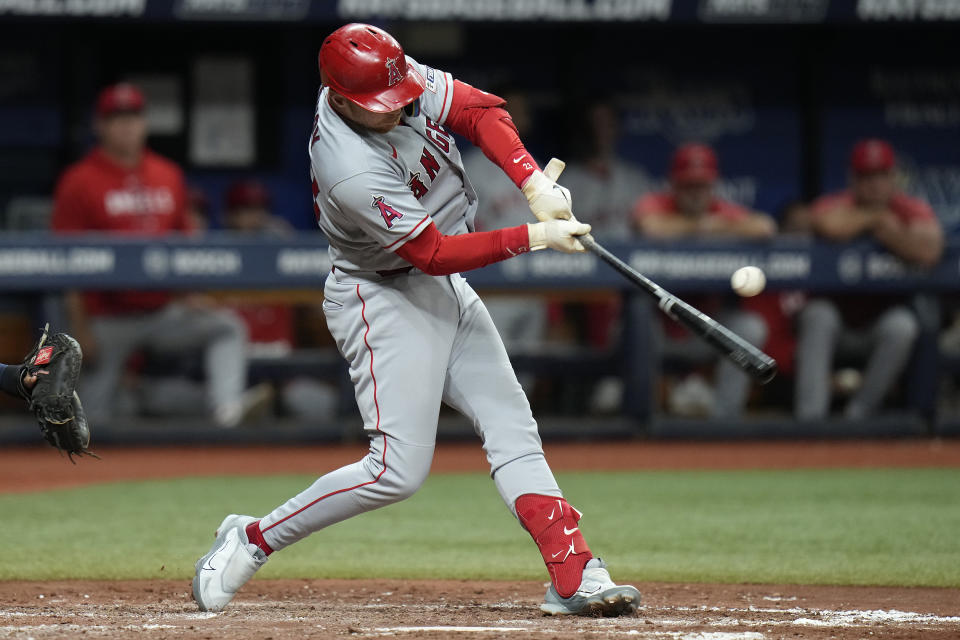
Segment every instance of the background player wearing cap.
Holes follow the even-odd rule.
[[[602,561],[593,557],[578,526],[581,514],[565,501],[544,457],[536,425],[495,328],[480,299],[458,273],[541,248],[583,251],[576,238],[591,228],[570,219],[569,194],[538,169],[520,140],[501,99],[408,58],[390,34],[369,25],[351,23],[325,38],[319,53],[322,82],[309,147],[316,219],[328,238],[334,269],[326,281],[324,305],[328,326],[349,366],[359,407],[370,441],[370,453],[359,462],[329,473],[263,518],[230,515],[221,523],[212,549],[197,562],[192,592],[202,610],[220,610],[267,559],[268,555],[338,521],[410,497],[426,478],[433,457],[439,406],[443,401],[468,416],[481,437],[497,490],[539,547],[552,581],[541,609],[550,614],[601,612],[616,614],[634,610],[640,596],[634,587],[614,585]],[[521,187],[542,222],[486,232],[472,232],[477,197],[462,167],[459,150],[446,126],[474,142]],[[381,540],[385,549],[395,548],[389,531],[371,532],[371,545]]]
[[[84,379],[84,403],[92,421],[112,419],[120,377],[131,354],[144,346],[164,352],[204,351],[208,394],[214,420],[223,427],[235,426],[245,414],[244,387],[246,383],[245,333],[243,324],[233,314],[214,308],[208,299],[197,296],[182,296],[176,299],[166,292],[119,291],[105,292],[68,293],[66,300],[71,329],[83,348],[85,363],[93,365]],[[146,104],[142,93],[134,85],[118,84],[102,90],[96,106],[95,130],[99,144],[86,157],[66,169],[56,187],[52,226],[58,232],[91,231],[156,236],[189,231],[183,175],[179,167],[146,148],[147,124],[143,111]]]
[[[799,315],[794,410],[796,417],[809,420],[824,418],[829,411],[831,370],[836,349],[855,357],[868,359],[860,387],[844,409],[848,418],[864,418],[877,410],[906,365],[919,331],[918,322],[905,297],[846,294],[841,298],[816,298],[809,301]],[[850,156],[850,189],[820,197],[812,206],[812,223],[816,235],[837,242],[847,242],[862,237],[871,237],[882,246],[904,260],[922,266],[930,266],[939,261],[943,248],[943,233],[937,217],[926,202],[907,195],[898,188],[893,149],[886,141],[871,139],[856,143]]]
[[[681,146],[674,152],[669,169],[669,186],[668,190],[646,194],[635,202],[633,213],[634,226],[645,236],[663,238],[701,234],[712,235],[722,234],[745,238],[769,238],[776,232],[776,225],[769,216],[746,208],[716,195],[716,186],[719,175],[718,159],[712,148],[706,145],[693,143]]]
[[[716,185],[720,175],[717,156],[711,147],[701,144],[687,144],[678,148],[673,155],[669,169],[669,189],[647,194],[636,201],[633,212],[633,224],[645,237],[665,239],[687,236],[723,236],[745,238],[767,238],[774,234],[776,227],[771,217],[716,196]],[[741,415],[749,397],[751,381],[747,375],[726,359],[717,359],[715,354],[706,344],[671,323],[665,325],[656,343],[661,351],[660,355],[692,364],[717,361],[713,394],[695,374],[676,387],[670,403],[675,412],[689,414],[706,413],[715,417],[732,418]],[[762,347],[768,333],[766,323],[761,315],[742,309],[740,300],[729,302],[718,296],[701,296],[690,300],[694,305],[710,314],[716,314],[725,325],[754,344]]]

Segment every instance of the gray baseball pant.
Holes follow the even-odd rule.
[[[92,421],[111,419],[114,402],[124,369],[131,354],[138,349],[147,348],[169,353],[187,353],[194,351],[203,352],[208,401],[211,410],[241,402],[242,393],[246,385],[246,356],[247,330],[242,320],[231,311],[199,309],[173,303],[155,312],[135,315],[94,317],[90,319],[91,329],[98,344],[97,362],[81,377],[81,391],[85,409]]]
[[[870,327],[862,331],[854,331],[844,327],[839,311],[833,302],[823,299],[815,299],[808,302],[799,315],[795,386],[794,414],[800,420],[824,419],[828,414],[831,394],[833,356],[838,349],[851,353],[868,355],[860,390],[848,401],[844,416],[856,419],[866,417],[876,412],[907,364],[919,332],[919,323],[914,313],[905,306],[894,306],[882,313]]]
[[[326,278],[324,309],[329,328],[349,368],[365,430],[370,439],[370,451],[362,460],[329,473],[261,519],[260,527],[265,541],[276,551],[318,530],[364,512],[400,501],[414,494],[427,477],[433,457],[440,402],[448,404],[469,419],[480,436],[497,490],[510,510],[519,496],[529,493],[563,497],[546,462],[536,424],[490,316],[476,293],[461,276],[431,277],[418,272],[380,280],[347,275],[339,271]]]
[[[714,375],[714,406],[712,417],[729,419],[741,416],[749,398],[752,381],[746,373],[726,358],[719,358]],[[664,356],[672,357],[693,362],[706,362],[717,358],[716,352],[702,340],[692,336],[682,340],[673,340],[666,337],[662,325],[656,322],[654,348],[659,350],[658,360]],[[753,312],[736,309],[717,314],[717,320],[722,324],[754,345],[761,348],[766,340],[768,332],[767,324],[761,316]]]

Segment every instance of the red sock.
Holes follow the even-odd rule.
[[[582,514],[568,504],[565,499],[535,494],[526,494],[519,497],[514,506],[522,525],[531,535],[540,550],[554,586],[561,597],[569,597],[574,594],[582,581],[582,574],[585,564],[593,557],[577,525]]]
[[[260,520],[250,523],[245,529],[246,534],[249,542],[255,545],[265,552],[267,556],[273,553],[273,549],[266,543],[260,530]]]

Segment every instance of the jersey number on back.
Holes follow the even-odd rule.
[[[388,229],[392,227],[395,220],[402,219],[403,214],[395,209],[385,202],[383,196],[375,196],[372,205],[373,207],[378,209]]]

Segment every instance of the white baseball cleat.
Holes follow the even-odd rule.
[[[632,585],[616,585],[612,580],[606,568],[605,562],[599,558],[592,558],[584,567],[582,581],[576,592],[568,598],[561,597],[551,583],[540,610],[547,615],[595,615],[610,616],[629,615],[635,612],[640,601],[640,592]]]
[[[245,529],[248,524],[257,521],[254,517],[232,514],[224,519],[217,531],[215,541],[209,552],[198,560],[195,566],[195,576],[193,580],[193,597],[201,611],[220,612],[227,606],[241,587],[265,564],[268,558],[264,551],[249,542]]]

